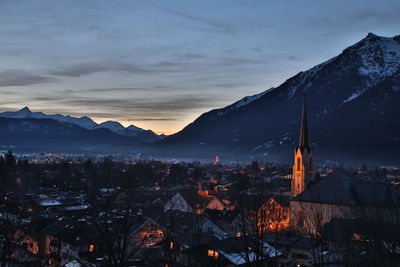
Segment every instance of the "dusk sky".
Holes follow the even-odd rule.
[[[400,1],[330,1],[305,0],[299,1],[285,1],[213,0],[205,1],[173,0],[153,1],[81,0],[49,1],[35,0],[0,0],[0,111],[17,110],[28,105],[32,111],[40,111],[51,114],[58,113],[80,116],[87,115],[96,121],[115,120],[127,126],[131,124],[160,133],[170,134],[181,129],[201,114],[211,109],[223,107],[245,96],[259,93],[271,87],[276,86],[300,71],[308,69],[338,54],[346,47],[365,37],[369,31],[384,36],[400,35]]]

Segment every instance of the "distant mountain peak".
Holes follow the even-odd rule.
[[[25,106],[25,107],[19,110],[18,112],[23,113],[32,113],[30,109],[28,108],[30,107]]]
[[[0,117],[11,118],[21,118],[44,119],[52,119],[58,121],[76,125],[89,130],[104,128],[108,129],[113,132],[120,135],[125,136],[135,137],[142,142],[147,143],[154,142],[163,139],[164,137],[158,135],[151,131],[147,131],[136,126],[132,125],[126,128],[118,122],[114,121],[106,121],[102,123],[98,124],[91,119],[90,117],[86,116],[79,117],[74,117],[69,115],[55,114],[50,115],[39,112],[31,112],[28,107],[25,107],[20,110],[15,112],[11,112],[9,111],[0,113]]]
[[[119,132],[125,130],[125,127],[118,122],[114,121],[106,121],[101,123],[97,126],[104,128],[107,128],[111,130],[116,133],[121,133]]]
[[[188,147],[193,150],[196,145],[199,150],[241,151],[252,150],[268,155],[272,151],[278,151],[292,148],[296,145],[303,95],[306,91],[310,115],[312,139],[320,150],[336,150],[340,147],[348,151],[373,147],[380,151],[400,148],[400,140],[398,136],[400,129],[399,119],[400,113],[398,106],[400,99],[400,36],[383,37],[370,32],[366,37],[345,49],[338,55],[305,71],[300,72],[277,87],[262,94],[243,98],[243,99],[224,108],[206,112],[179,132],[167,137],[162,143],[182,147]]]
[[[312,85],[313,81],[317,80],[328,73],[338,79],[345,77],[352,71],[356,71],[357,75],[361,80],[356,91],[350,93],[342,102],[346,103],[365,93],[370,88],[387,78],[391,76],[400,70],[400,39],[395,39],[398,37],[386,37],[380,36],[369,32],[367,36],[358,42],[344,49],[341,54],[306,71],[301,72],[288,80],[291,88],[287,91],[288,99],[291,99],[297,95],[299,88],[307,92]],[[332,68],[337,69],[332,73]]]
[[[92,121],[93,120],[89,117],[87,116],[83,116],[79,119],[88,120]]]
[[[392,37],[381,36],[373,33],[371,32],[369,32],[366,37],[359,41],[358,43],[365,42],[371,42],[386,40],[386,41],[390,41],[394,39],[395,39],[396,36]]]
[[[132,125],[130,125],[126,128],[128,129],[136,131],[143,131],[143,129],[131,124]]]
[[[367,38],[372,38],[381,37],[371,32],[369,32],[366,37]]]

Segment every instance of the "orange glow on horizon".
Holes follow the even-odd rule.
[[[176,133],[180,131],[190,123],[196,119],[198,115],[196,115],[189,119],[181,120],[159,120],[137,121],[133,120],[129,121],[123,120],[118,121],[118,120],[111,118],[104,118],[90,117],[97,123],[101,123],[110,120],[117,121],[125,127],[132,125],[147,130],[151,130],[157,134],[161,134],[170,135]]]
[[[171,135],[180,131],[190,123],[192,122],[202,114],[215,108],[219,108],[231,102],[227,102],[217,106],[211,106],[202,108],[190,109],[182,114],[178,112],[168,114],[170,113],[161,110],[159,115],[155,114],[141,117],[132,116],[131,119],[129,115],[122,113],[110,113],[110,116],[102,115],[105,113],[95,113],[98,112],[103,112],[103,110],[91,110],[86,108],[82,108],[77,112],[67,107],[56,107],[49,105],[44,106],[33,103],[24,103],[18,106],[12,105],[3,105],[0,110],[0,112],[9,111],[15,112],[18,111],[25,106],[29,107],[31,112],[42,112],[48,115],[61,114],[65,116],[69,115],[76,118],[80,118],[84,116],[88,117],[98,124],[108,121],[114,121],[118,122],[125,127],[132,125],[147,130],[151,130],[157,134]]]

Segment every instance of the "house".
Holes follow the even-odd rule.
[[[184,252],[191,250],[190,249],[197,248],[203,244],[207,243],[211,243],[218,240],[212,233],[193,233],[191,232],[186,234],[180,233],[175,233],[172,235],[170,235],[164,240],[165,242],[164,248],[167,248],[167,250],[164,249],[164,256],[169,259],[173,261],[174,263],[178,263],[184,266],[188,266],[190,263],[189,261],[190,255]]]
[[[169,210],[177,210],[183,212],[191,212],[193,211],[191,203],[186,200],[182,195],[182,194],[178,192],[164,205],[164,212],[166,212]]]
[[[237,238],[231,238],[220,240],[210,240],[192,248],[186,250],[182,253],[188,255],[188,259],[189,265],[194,264],[199,264],[202,266],[240,266],[251,265],[260,262],[265,262],[281,255],[281,252],[277,251],[274,247],[263,241],[258,244],[255,238],[250,237],[246,238],[241,237]]]
[[[217,210],[221,210],[219,211],[226,210],[231,210],[235,208],[233,207],[235,206],[231,205],[230,201],[226,200],[221,200],[217,197],[213,197],[208,203],[206,207],[206,209]]]
[[[96,265],[79,259],[75,259],[73,260],[72,260],[68,262],[61,266],[64,267],[95,267]]]
[[[18,240],[20,244],[26,247],[28,251],[43,258],[45,258],[47,255],[44,248],[45,238],[42,232],[43,229],[57,221],[56,218],[49,216],[38,216],[20,225],[15,234],[15,238]]]
[[[158,222],[151,218],[139,217],[132,222],[131,221],[131,225],[127,239],[128,239],[126,247],[126,254],[128,258],[136,257],[134,255],[141,250],[150,248],[163,240],[165,234],[165,230]]]
[[[289,229],[290,223],[290,209],[289,205],[290,195],[274,194],[268,196],[266,202],[259,208],[258,213],[259,222],[258,223],[259,227],[263,228],[263,232],[267,232],[274,231],[279,232],[284,231]]]
[[[314,258],[315,252],[314,250],[317,246],[316,242],[311,238],[305,237],[298,235],[292,234],[288,232],[283,233],[275,232],[268,232],[263,236],[263,240],[274,247],[281,252],[281,256],[276,258],[276,262],[284,266],[314,266]]]
[[[334,218],[320,229],[319,233],[323,241],[327,243],[328,247],[328,252],[324,257],[324,262],[340,263],[344,265],[361,265],[366,264],[379,265],[380,262],[396,265],[400,259],[400,231],[397,223],[386,223],[382,221],[368,221],[360,218],[356,219],[338,219]]]
[[[207,209],[204,214],[205,215],[212,221],[216,224],[232,237],[236,236],[237,231],[232,231],[231,227],[232,223],[232,222],[236,217],[238,215],[238,211],[234,210],[217,210]]]
[[[334,218],[351,219],[359,217],[367,217],[372,220],[381,219],[381,216],[389,218],[391,216],[384,216],[384,214],[390,214],[393,210],[395,206],[395,202],[389,184],[377,183],[369,183],[356,181],[347,176],[346,174],[340,171],[333,171],[325,177],[320,178],[296,196],[290,202],[291,222],[291,226],[298,231],[303,232],[316,233],[319,227],[329,222]]]
[[[18,245],[13,248],[12,253],[10,258],[8,258],[9,261],[7,265],[4,260],[1,264],[5,264],[5,266],[29,266],[36,267],[42,266],[42,259],[37,255],[32,253],[23,246],[19,245]],[[0,252],[2,252],[2,248],[0,248]]]
[[[42,211],[49,210],[54,210],[59,207],[63,206],[63,205],[60,201],[56,199],[47,198],[45,199],[34,199],[28,202],[29,210],[27,211],[32,211],[36,214],[38,214]]]
[[[198,190],[197,192],[191,191],[185,191],[177,192],[164,206],[164,212],[171,210],[178,210],[182,212],[194,212],[198,214],[203,213],[206,209],[219,210],[231,210],[235,208],[229,201],[225,199],[221,200],[218,196],[212,195],[208,193],[208,190]]]
[[[47,258],[50,264],[48,265],[62,265],[74,259],[78,259],[82,255],[92,254],[95,253],[96,247],[96,241],[98,238],[92,227],[85,222],[81,222],[68,218],[60,218],[60,219],[44,228],[41,232],[42,236],[41,241],[39,244],[39,251]]]
[[[223,239],[229,237],[228,233],[224,229],[214,222],[207,216],[203,214],[198,214],[186,213],[178,211],[169,211],[156,220],[166,229],[168,236],[189,235],[196,231],[199,234],[208,234],[218,239]]]

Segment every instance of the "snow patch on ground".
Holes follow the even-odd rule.
[[[268,149],[274,147],[275,145],[274,143],[276,142],[273,140],[268,140],[270,141],[265,142],[267,143],[261,144],[253,148],[252,151],[256,151],[262,148]]]
[[[364,91],[364,90],[362,91],[358,91],[354,93],[346,99],[342,102],[345,103],[346,103],[356,98],[361,95]]]

